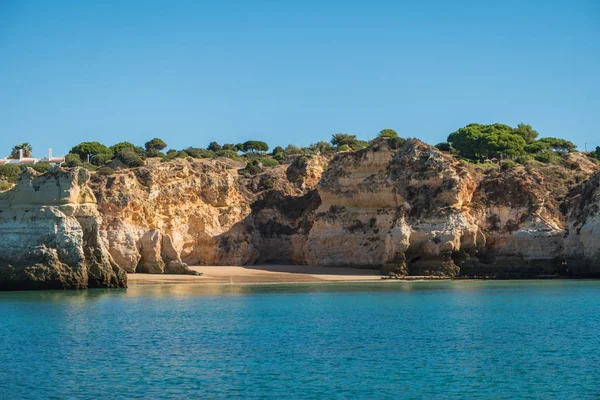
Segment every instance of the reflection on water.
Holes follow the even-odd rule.
[[[600,281],[496,281],[386,282],[243,285],[143,285],[117,290],[0,293],[0,399],[9,398],[301,398],[540,398],[599,398],[600,358]]]

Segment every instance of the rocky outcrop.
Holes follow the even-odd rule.
[[[579,155],[567,155],[564,160],[568,167],[532,165],[524,167],[478,169],[417,140],[409,140],[399,146],[393,141],[381,139],[361,151],[337,153],[332,160],[319,156],[291,158],[288,164],[266,169],[258,175],[246,176],[242,166],[230,160],[178,160],[119,173],[110,177],[94,177],[92,184],[103,218],[102,236],[113,258],[128,271],[159,273],[185,272],[185,264],[239,265],[268,262],[373,268],[394,274],[455,276],[459,275],[532,276],[567,272],[582,271],[596,259],[595,191],[592,180],[583,190],[582,184],[599,166]],[[578,186],[584,193],[580,205],[575,206],[572,199]]]
[[[172,163],[163,163],[107,177],[96,176],[91,185],[97,195],[100,211],[105,217],[102,229],[102,236],[111,254],[127,272],[170,273],[191,273],[186,263],[207,265],[221,262],[236,265],[255,261],[257,255],[246,237],[250,234],[236,225],[250,214],[250,207],[229,173],[227,164],[179,160]]]
[[[178,273],[185,272],[186,265],[242,265],[269,261],[304,263],[303,247],[310,227],[308,215],[319,204],[318,196],[308,188],[317,182],[323,169],[321,157],[306,159],[306,166],[311,174],[298,174],[296,180],[287,180],[289,166],[278,166],[256,176],[245,176],[238,173],[239,165],[231,164],[231,160],[177,160],[128,171],[109,177],[95,176],[91,185],[98,199],[100,212],[105,216],[101,233],[112,256],[127,272]]]
[[[338,266],[349,265],[371,268],[381,268],[386,272],[416,275],[455,275],[460,271],[452,259],[452,254],[462,248],[475,249],[483,240],[478,233],[478,227],[462,210],[471,200],[475,183],[461,164],[416,140],[407,142],[397,152],[390,148],[387,141],[383,140],[370,148],[356,152],[338,154],[322,179],[318,189],[322,202],[308,240],[306,251],[308,263]]]
[[[568,234],[565,241],[565,255],[576,267],[571,270],[579,274],[600,274],[600,173],[597,173],[584,184],[577,187],[572,191],[572,197],[568,205],[569,224],[568,225]]]
[[[122,269],[130,273],[192,273],[187,265],[244,265],[269,262],[374,268],[385,274],[410,275],[524,277],[554,274],[587,275],[600,273],[598,166],[581,155],[565,155],[563,166],[534,163],[527,166],[483,167],[459,161],[417,140],[399,141],[379,139],[363,150],[337,153],[332,159],[318,155],[287,158],[286,164],[251,172],[244,168],[245,164],[227,159],[178,159],[165,163],[150,163],[142,168],[121,170],[111,176],[92,175],[88,183],[88,173],[63,169],[40,176],[29,170],[13,190],[0,194],[2,237],[1,249],[3,281],[29,282],[30,288],[47,281],[58,287],[115,286],[123,285]]]
[[[92,287],[126,287],[127,275],[114,261],[106,249],[100,237],[101,218],[98,212],[94,195],[87,185],[89,174],[85,169],[59,169],[40,175],[30,168],[23,172],[16,186],[0,194],[0,290],[85,288]]]

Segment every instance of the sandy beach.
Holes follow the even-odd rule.
[[[253,283],[293,283],[339,281],[377,281],[382,280],[378,270],[371,270],[351,268],[339,268],[297,265],[261,265],[257,266],[194,266],[189,268],[204,274],[200,276],[160,274],[128,274],[128,285],[161,284],[175,284],[232,283],[236,284]]]

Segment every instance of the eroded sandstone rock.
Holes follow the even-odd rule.
[[[505,170],[498,168],[480,170],[417,140],[409,140],[397,148],[393,142],[380,138],[363,151],[338,153],[332,160],[319,156],[291,158],[286,165],[269,168],[254,177],[237,172],[243,165],[230,160],[178,160],[120,172],[110,177],[94,177],[92,184],[104,220],[101,231],[110,253],[128,271],[164,272],[185,271],[184,265],[242,265],[266,262],[376,268],[387,274],[456,276],[461,275],[528,276],[575,271],[575,259],[588,266],[597,259],[598,226],[596,222],[597,186],[588,183],[578,212],[564,210],[573,189],[599,168],[583,156],[567,155],[565,161],[573,164],[572,173],[559,166],[519,166]]]
[[[98,213],[93,193],[86,184],[90,175],[85,169],[58,169],[41,175],[30,169],[24,170],[17,184],[11,190],[0,193],[0,289],[7,290],[42,289],[75,289],[91,287],[125,287],[127,280],[125,272],[119,268],[105,248],[99,233],[101,217]]]

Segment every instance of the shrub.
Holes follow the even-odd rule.
[[[381,130],[378,136],[378,137],[391,138],[397,138],[399,137],[396,131],[392,130],[394,129],[385,129]]]
[[[5,182],[0,182],[0,192],[5,191],[13,187],[13,183]]]
[[[21,172],[21,168],[17,165],[11,164],[7,164],[5,165],[1,165],[0,168],[0,177],[3,178],[9,182],[16,182]]]
[[[545,150],[536,154],[534,157],[537,161],[539,161],[543,163],[554,164],[559,162],[560,158],[553,152],[549,150]]]
[[[294,164],[299,167],[303,167],[307,165],[309,160],[308,158],[303,156],[304,157],[300,157],[295,160]]]
[[[189,147],[185,149],[184,148],[185,153],[194,158],[213,158],[215,155],[215,153],[206,149],[190,147]],[[220,150],[223,151],[225,150]]]
[[[50,164],[46,162],[39,162],[35,164],[32,167],[34,170],[40,173],[44,173],[49,171],[52,167],[51,164]]]
[[[101,167],[95,172],[99,175],[107,176],[114,175],[115,171],[112,168],[108,167]]]
[[[240,170],[240,174],[247,175],[257,175],[263,172],[261,166],[260,168],[259,163],[257,160],[253,160],[255,161],[248,162],[245,168]]]
[[[293,155],[304,154],[305,152],[303,149],[291,144],[289,144],[284,151],[285,155]]]
[[[258,162],[262,163],[263,167],[274,167],[279,165],[279,163],[277,160],[270,158],[269,158],[264,157],[257,160]]]
[[[97,166],[87,162],[82,164],[82,167],[88,170],[89,171],[96,171],[98,168],[98,166]]]
[[[162,152],[153,148],[150,148],[145,151],[146,156],[149,157],[153,157],[164,158],[166,155]]]
[[[139,167],[144,165],[144,162],[140,156],[133,150],[124,150],[123,152],[119,153],[118,158],[124,164],[128,167]]]
[[[78,167],[82,165],[81,157],[77,154],[71,153],[65,157],[65,165],[68,167]]]
[[[515,162],[519,164],[525,165],[530,162],[534,159],[531,155],[522,155],[515,158]]]
[[[338,148],[338,151],[343,152],[343,151],[347,151],[351,148],[347,145],[343,145]]]
[[[500,169],[503,171],[507,171],[505,170],[511,169],[517,166],[517,163],[513,161],[509,160],[504,162],[500,165]]]
[[[272,189],[275,185],[275,179],[272,177],[266,177],[268,178],[264,179],[263,184],[265,189]]]
[[[92,159],[91,157],[90,163],[97,166],[102,166],[109,162],[113,159],[113,155],[112,152],[110,153],[104,153],[96,154]]]
[[[185,151],[181,151],[173,150],[173,149],[168,151],[166,155],[161,161],[163,162],[167,162],[173,160],[177,158],[185,158],[189,157],[189,154]]]
[[[396,138],[390,138],[388,142],[390,146],[390,148],[395,149],[397,149],[403,145],[406,141],[406,139],[398,137]]]
[[[242,161],[244,159],[236,152],[238,151],[231,150],[227,150],[223,149],[218,151],[214,154],[218,157],[223,157],[238,161]]]
[[[317,151],[322,154],[330,153],[333,151],[333,147],[329,142],[321,141],[317,141],[319,142],[309,145],[309,149],[313,151]]]
[[[370,144],[366,141],[358,140],[354,143],[349,145],[351,149],[355,151],[358,150],[366,148]]]

